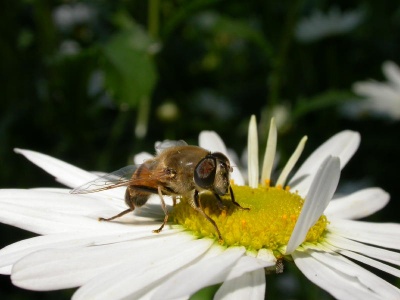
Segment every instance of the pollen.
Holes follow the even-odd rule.
[[[243,210],[232,203],[229,196],[223,197],[223,203],[227,209],[221,210],[218,206],[215,196],[207,193],[201,194],[201,201],[203,209],[215,222],[222,235],[223,243],[227,246],[244,246],[249,250],[258,250],[265,248],[277,253],[287,244],[293,231],[303,205],[304,199],[299,195],[281,187],[261,186],[255,188],[232,185],[236,201],[243,207],[251,209]],[[212,224],[198,212],[191,207],[183,198],[180,203],[175,206],[170,214],[172,219],[200,238],[205,237],[210,237],[218,240],[218,235]],[[323,236],[328,222],[324,214],[309,231],[304,241],[308,243],[317,243]]]

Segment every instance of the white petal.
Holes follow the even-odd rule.
[[[97,176],[91,173],[78,168],[74,166],[57,159],[50,156],[33,151],[29,150],[19,149],[15,149],[15,152],[23,155],[29,160],[47,172],[55,177],[60,182],[68,186],[72,187],[76,187],[80,185],[85,182],[95,179]]]
[[[119,299],[125,297],[129,297],[129,299],[138,299],[157,287],[160,283],[165,282],[165,277],[169,278],[173,274],[192,262],[208,250],[214,241],[206,239],[199,240],[182,243],[177,247],[170,243],[161,247],[154,245],[154,247],[149,247],[138,253],[131,251],[131,259],[121,261],[120,265],[99,275],[79,289],[75,294],[73,299]],[[159,299],[166,299],[164,296]],[[185,284],[189,281],[185,280]],[[146,249],[148,253],[145,253]]]
[[[217,133],[213,131],[202,131],[199,135],[199,146],[213,152],[220,152],[226,155],[234,168],[231,176],[236,185],[244,185],[244,179],[239,169],[235,166],[238,162],[234,160],[228,151],[223,141]]]
[[[357,285],[340,274],[328,266],[318,261],[307,253],[295,251],[292,256],[296,265],[305,276],[312,282],[328,292],[337,299],[342,299],[346,300],[353,299],[362,299],[365,295],[366,292],[361,290]],[[367,299],[374,299],[373,297],[371,298],[364,298]],[[375,299],[379,299],[377,296]]]
[[[248,256],[242,256],[236,263],[230,271],[227,277],[227,280],[233,279],[241,276],[245,273],[255,271],[253,270],[263,269],[267,267],[270,267],[275,266],[275,262],[271,260],[267,261],[268,260],[263,260],[256,258]]]
[[[365,255],[371,257],[394,264],[400,266],[400,253],[395,252],[371,246],[357,242],[332,234],[328,233],[326,237],[327,243],[334,246],[338,250],[342,249],[360,253]]]
[[[10,266],[23,257],[35,251],[47,248],[51,248],[72,247],[80,245],[89,245],[91,241],[87,240],[88,236],[93,236],[93,234],[83,233],[74,233],[70,234],[66,233],[58,234],[44,236],[40,236],[20,241],[5,247],[0,250],[0,266]]]
[[[15,149],[15,153],[16,152],[25,156],[29,160],[47,172],[55,177],[57,181],[63,184],[72,188],[77,187],[98,177],[94,174],[78,168],[72,165],[47,155],[36,152],[31,150]],[[115,189],[111,189],[104,192],[105,193],[117,197],[121,194],[117,191]]]
[[[121,230],[125,230],[122,225],[115,222],[98,222],[99,212],[111,209],[106,203],[104,198],[100,197],[97,199],[89,197],[59,193],[44,192],[32,190],[0,190],[0,221],[4,223],[24,229],[35,233],[44,234],[73,231],[80,232],[90,230],[103,230],[108,231]]]
[[[389,201],[390,195],[382,189],[378,188],[368,188],[356,192],[346,196],[334,200],[330,202],[325,212],[328,217],[345,219],[358,219],[366,217],[378,211],[384,207]]]
[[[158,197],[151,197],[146,205],[135,210],[134,214],[130,213],[112,222],[99,222],[97,218],[112,216],[126,209],[122,199],[115,199],[101,193],[97,193],[85,195],[73,195],[63,190],[58,189],[53,192],[47,189],[21,190],[4,189],[0,191],[0,221],[30,231],[41,234],[46,234],[63,232],[95,230],[112,231],[125,231],[130,230],[127,224],[131,225],[147,226],[153,224],[156,228],[164,217],[164,214],[160,206]],[[166,206],[170,211],[170,205]]]
[[[395,88],[400,89],[400,68],[394,62],[390,61],[386,61],[385,63],[384,61],[382,68],[385,75],[389,80],[390,82]]]
[[[12,267],[11,265],[7,265],[9,266],[0,267],[0,274],[5,275],[10,275],[11,273]]]
[[[306,141],[307,141],[308,137],[304,136],[300,141],[298,145],[292,155],[287,162],[280,175],[276,183],[277,186],[284,186],[285,183],[289,174],[292,170],[300,157],[300,156],[304,149]]]
[[[277,130],[274,119],[273,117],[270,122],[270,126],[267,143],[265,152],[264,157],[262,172],[261,179],[261,184],[264,184],[266,180],[270,180],[271,178],[272,170],[274,163],[276,151],[277,139]]]
[[[250,187],[254,188],[258,187],[259,178],[258,151],[258,145],[257,126],[256,119],[254,115],[252,115],[250,120],[248,132],[248,183]]]
[[[358,221],[347,220],[337,219],[330,219],[330,224],[328,225],[329,231],[336,235],[346,237],[346,238],[361,242],[388,248],[400,250],[400,224],[390,223],[377,223]]]
[[[360,261],[361,263],[366,264],[390,274],[397,277],[400,277],[400,270],[378,261],[370,258],[351,251],[343,250],[342,249],[339,253],[350,258],[354,260]]]
[[[52,290],[79,286],[84,284],[97,275],[110,269],[124,264],[140,266],[149,260],[155,260],[165,254],[171,255],[179,247],[185,248],[183,245],[193,243],[193,239],[190,235],[181,233],[171,233],[173,234],[152,235],[133,240],[134,241],[118,242],[118,236],[116,242],[111,244],[85,247],[68,247],[60,249],[47,249],[34,252],[24,257],[15,264],[12,271],[12,279],[14,284],[20,287],[35,290]],[[162,244],[162,249],[158,246]]]
[[[0,266],[10,266],[17,262],[20,259],[36,251],[50,248],[53,249],[61,249],[75,247],[84,247],[105,245],[115,243],[131,241],[146,237],[148,238],[154,235],[151,231],[151,229],[146,227],[131,227],[132,231],[126,232],[113,233],[109,233],[105,231],[101,232],[80,232],[53,234],[43,236],[39,236],[14,243],[0,250]],[[181,231],[176,229],[171,230],[167,226],[162,233],[163,235]]]
[[[277,260],[272,250],[263,248],[259,250],[257,254],[257,258],[263,260],[270,262],[272,265],[276,265]]]
[[[223,300],[240,299],[264,299],[265,295],[265,272],[263,269],[259,269],[252,272],[248,272],[237,278],[225,281],[222,285],[218,290],[214,297],[215,300],[219,299]]]
[[[199,146],[208,150],[212,152],[220,152],[225,154],[226,156],[227,152],[227,149],[223,141],[219,135],[214,131],[201,131],[199,135]]]
[[[222,282],[226,279],[231,269],[245,252],[245,250],[242,246],[241,248],[229,248],[221,254],[221,255],[200,261],[175,274],[165,281],[154,295],[153,299],[173,299],[185,296],[189,296],[201,288]]]
[[[354,84],[354,92],[360,95],[368,98],[361,103],[364,109],[368,109],[373,113],[380,113],[387,114],[395,118],[398,117],[400,109],[399,106],[399,90],[392,86],[385,83],[370,81],[372,82],[360,82]]]
[[[360,134],[353,131],[346,130],[335,135],[328,140],[312,153],[302,165],[289,182],[289,186],[291,186],[292,190],[297,190],[303,198],[307,193],[314,177],[319,167],[325,158],[330,155],[339,157],[340,161],[340,169],[342,169],[353,155],[359,146],[360,140]]]
[[[346,275],[351,277],[354,281],[359,283],[363,287],[365,287],[368,291],[380,296],[383,299],[400,299],[400,290],[394,286],[385,281],[376,275],[363,268],[351,261],[340,255],[327,253],[323,253],[315,251],[311,251],[311,255],[318,260],[323,263]]]
[[[296,251],[292,255],[297,266],[308,279],[328,292],[336,298],[345,300],[354,299],[367,300],[374,299],[383,299],[382,296],[376,294],[360,282],[354,273],[352,276],[342,273],[346,271],[347,266],[340,268],[336,261],[328,263],[324,263],[319,259],[314,258],[308,253]],[[326,252],[321,255],[328,255]],[[340,270],[337,270],[338,266]]]
[[[306,198],[302,209],[286,249],[286,254],[290,254],[303,242],[309,230],[317,221],[329,203],[336,189],[340,175],[340,163],[338,157],[327,157],[322,164],[317,172],[314,180],[311,185],[310,190]]]
[[[399,96],[400,92],[400,69],[393,61],[387,61],[382,65],[383,72],[388,79],[388,82],[378,82],[374,81],[358,82],[353,85],[353,89],[356,94],[367,97],[362,104],[364,110],[368,110],[372,113],[378,115],[385,115],[395,119],[400,119],[400,100]]]
[[[0,192],[0,202],[6,204],[14,204],[18,206],[42,210],[57,212],[62,212],[69,214],[84,215],[94,211],[99,211],[112,208],[115,204],[119,204],[114,208],[121,209],[125,209],[126,207],[121,198],[113,199],[101,193],[97,193],[84,195],[76,194],[70,194],[68,190],[64,189],[53,189],[53,191],[46,189],[32,189],[28,190],[22,189],[2,189]]]

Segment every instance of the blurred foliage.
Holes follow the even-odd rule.
[[[384,213],[374,218],[398,221],[400,192],[397,188],[400,146],[396,141],[400,127],[399,122],[367,119],[359,120],[344,118],[339,109],[343,103],[356,100],[350,86],[356,81],[372,78],[381,79],[380,65],[387,60],[400,61],[400,5],[395,1],[330,1],[322,0],[270,1],[176,0],[88,1],[21,0],[0,2],[0,56],[1,66],[0,137],[0,187],[21,187],[54,186],[53,179],[14,153],[12,148],[19,147],[41,151],[89,170],[111,171],[129,163],[133,155],[140,151],[152,152],[155,140],[180,139],[196,144],[199,131],[208,129],[217,131],[229,147],[241,154],[246,141],[248,120],[251,114],[256,114],[260,122],[261,146],[265,145],[269,118],[279,110],[283,116],[278,146],[284,162],[302,136],[308,134],[309,140],[304,157],[334,133],[347,128],[360,131],[363,139],[360,150],[342,175],[344,181],[381,186],[392,194],[392,201]],[[327,12],[333,7],[360,12],[360,19],[354,28],[335,30],[311,42],[296,38],[296,29],[301,20],[316,11]],[[329,299],[326,293],[314,287],[300,275],[293,279],[297,288],[292,294],[278,284],[267,284],[267,292],[281,299]],[[56,294],[14,290],[5,276],[0,278],[1,295],[6,294],[7,299],[45,299]],[[27,233],[1,226],[1,246],[26,237]],[[57,293],[58,297],[67,298],[71,295],[69,291]]]

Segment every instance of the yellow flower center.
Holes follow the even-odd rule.
[[[264,248],[280,252],[281,248],[287,245],[305,200],[297,194],[288,191],[278,187],[273,187],[261,186],[255,189],[245,186],[240,186],[232,185],[236,201],[243,207],[247,207],[251,210],[242,210],[232,203],[229,196],[223,197],[223,202],[226,207],[226,211],[219,209],[215,196],[211,194],[205,193],[201,195],[201,200],[202,206],[206,214],[210,216],[215,222],[221,233],[225,246],[244,246],[249,250],[257,250]],[[200,237],[210,237],[218,239],[218,235],[212,224],[186,202],[183,198],[182,201],[176,205],[171,213],[172,219],[176,222]],[[317,222],[309,231],[304,242],[317,243],[324,231],[328,222],[326,217],[322,215]]]

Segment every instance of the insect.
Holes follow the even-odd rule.
[[[205,213],[202,207],[199,194],[204,191],[212,192],[215,196],[219,208],[224,211],[225,207],[220,197],[229,193],[233,203],[241,209],[248,210],[235,201],[234,194],[230,182],[230,174],[233,170],[227,157],[219,152],[211,152],[201,147],[188,145],[183,141],[171,141],[167,140],[156,145],[157,156],[147,160],[143,164],[128,166],[89,182],[71,191],[72,194],[83,194],[97,192],[123,186],[127,186],[125,194],[125,202],[129,208],[114,216],[107,218],[99,218],[100,221],[111,221],[133,211],[137,207],[143,206],[152,194],[158,194],[161,201],[161,205],[165,215],[163,222],[160,227],[152,232],[159,233],[168,221],[168,211],[163,196],[165,195],[172,196],[175,202],[177,197],[188,199],[188,203],[211,223],[215,229],[221,242],[222,237],[214,220]]]

